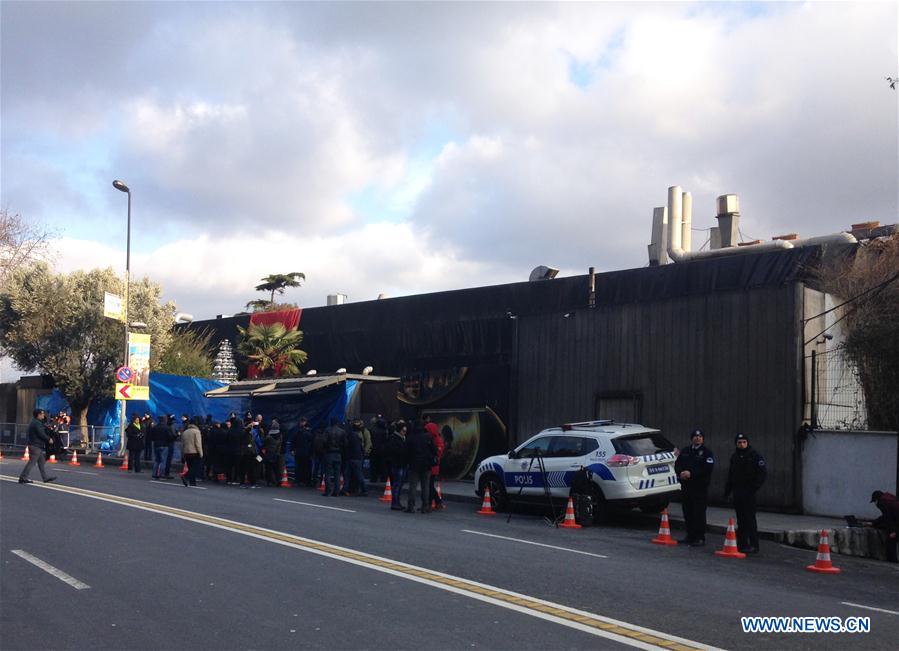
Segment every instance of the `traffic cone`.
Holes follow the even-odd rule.
[[[56,457],[54,453],[53,455],[51,455],[48,461],[49,463],[54,464],[58,463],[56,459]]]
[[[489,487],[485,487],[483,499],[481,509],[476,512],[478,514],[491,516],[497,514],[492,508],[491,500],[490,491]]]
[[[218,473],[216,476],[216,481],[219,482],[224,482],[226,481],[226,477],[225,473]]]
[[[4,460],[3,459],[2,449],[0,449],[0,461]]]
[[[663,509],[661,513],[661,519],[658,536],[650,541],[655,544],[674,546],[679,543],[671,537],[670,527],[667,509]]]
[[[123,471],[127,471],[129,470],[128,461],[128,455],[126,454],[123,459],[123,463],[121,464],[120,469]]]
[[[565,513],[564,520],[560,526],[561,528],[578,529],[582,528],[582,526],[576,522],[575,514],[574,510],[573,499],[569,497]]]
[[[189,467],[186,461],[182,461],[182,468],[179,474],[180,477],[186,477],[189,471]]]
[[[392,490],[390,478],[388,477],[383,495],[379,499],[379,501],[391,503],[392,501]]]
[[[828,534],[826,530],[822,530],[820,535],[817,555],[815,563],[805,567],[809,571],[825,574],[836,574],[841,572],[840,568],[834,567],[831,562],[829,542]]]
[[[322,481],[320,487],[320,492],[324,495],[327,491],[327,487],[324,475],[322,477]]]
[[[23,461],[29,461],[30,459],[29,449],[26,445],[24,456],[23,454]]]
[[[717,556],[731,558],[745,558],[747,554],[738,551],[735,529],[733,517],[732,516],[729,520],[728,526],[725,537],[723,549],[713,552]]]
[[[104,466],[103,462],[102,461],[102,452],[98,452],[97,461],[96,459],[95,467],[99,468],[103,468]]]
[[[287,468],[285,466],[282,471],[282,475],[281,480],[279,487],[289,487],[291,486],[289,481]]]
[[[78,462],[77,455],[77,451],[73,449],[73,455],[68,465],[73,466],[78,466],[82,465]]]
[[[436,483],[436,494],[440,501],[440,505],[436,507],[436,500],[433,508],[438,508],[442,510],[446,509],[446,503],[443,499],[441,487],[439,480]]]

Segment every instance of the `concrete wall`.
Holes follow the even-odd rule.
[[[879,511],[869,500],[874,489],[897,493],[897,461],[899,438],[894,432],[866,432],[818,431],[810,434],[802,448],[802,477],[803,511],[808,514],[839,517],[848,514],[872,518],[880,515]]]

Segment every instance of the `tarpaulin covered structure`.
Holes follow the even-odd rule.
[[[150,391],[150,400],[144,401],[134,400],[126,401],[126,417],[148,413],[154,416],[168,414],[198,416],[205,417],[209,415],[215,420],[225,420],[231,412],[243,413],[250,403],[247,399],[233,396],[225,400],[210,400],[205,397],[205,393],[228,385],[214,380],[152,372],[149,379]],[[99,427],[109,427],[114,436],[105,444],[108,448],[117,449],[121,402],[109,397],[93,401],[88,410],[88,425]],[[57,388],[52,393],[37,398],[36,406],[51,413],[69,410],[68,402]]]

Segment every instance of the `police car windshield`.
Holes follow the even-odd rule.
[[[675,447],[659,432],[653,432],[632,436],[613,439],[612,443],[617,453],[633,456],[643,456],[656,454],[660,452],[672,451]]]

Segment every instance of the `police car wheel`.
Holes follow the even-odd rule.
[[[591,496],[593,503],[593,524],[598,525],[605,524],[608,520],[608,506],[602,491],[596,486],[591,486]]]
[[[491,496],[492,508],[496,511],[506,510],[508,504],[508,500],[505,488],[496,475],[490,474],[486,474],[480,478],[479,486],[480,494],[483,495],[485,488],[489,487]]]

